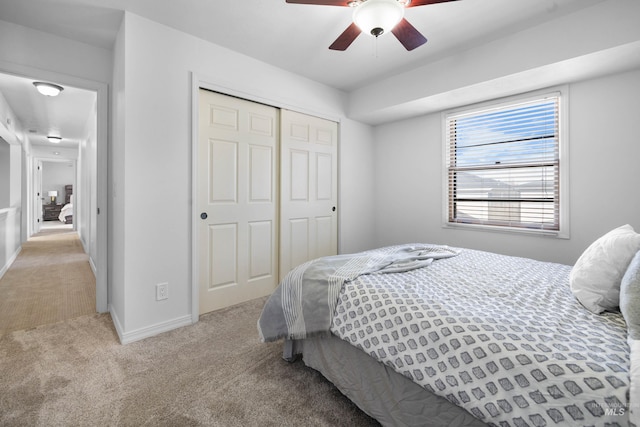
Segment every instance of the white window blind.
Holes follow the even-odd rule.
[[[560,227],[560,177],[559,94],[522,102],[517,102],[497,107],[447,115],[445,120],[446,126],[448,189],[448,223],[453,224],[472,224],[549,231],[558,231]]]

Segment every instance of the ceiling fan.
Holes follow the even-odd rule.
[[[404,8],[421,6],[457,0],[286,0],[287,3],[351,7],[353,8],[353,22],[334,42],[328,49],[345,51],[363,30],[376,38],[390,31],[409,52],[427,42],[426,38],[404,18]]]

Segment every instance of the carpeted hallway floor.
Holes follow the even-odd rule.
[[[12,265],[0,280],[0,335],[8,332],[27,329],[64,320],[95,313],[95,277],[91,269],[88,256],[84,251],[77,233],[68,229],[44,229],[22,245],[22,250]]]

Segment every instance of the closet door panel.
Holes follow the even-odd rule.
[[[249,171],[250,175],[249,200],[253,203],[274,203],[273,199],[275,192],[273,187],[274,183],[271,177],[275,175],[273,170],[274,162],[273,147],[255,146],[250,146],[250,167]]]
[[[289,239],[281,241],[281,247],[286,249],[286,254],[282,254],[282,257],[288,257],[280,261],[282,263],[295,266],[303,263],[310,259],[310,254],[309,250],[310,240],[309,230],[310,222],[308,218],[290,218],[282,228],[289,228],[282,234],[287,235]]]
[[[317,184],[316,189],[317,189],[316,200],[322,201],[333,200],[334,195],[333,182],[336,172],[333,167],[333,156],[325,153],[318,153],[316,156],[316,180]]]
[[[238,166],[238,146],[236,141],[228,141],[213,139],[208,140],[209,168],[208,172],[209,190],[209,204],[237,203]]]
[[[207,292],[211,291],[222,286],[233,285],[237,282],[238,273],[237,268],[237,224],[233,223],[229,224],[217,224],[208,226],[208,251],[211,256],[211,260],[209,266],[209,275],[210,279],[207,284]]]
[[[297,265],[317,257],[337,254],[337,144],[338,126],[335,122],[287,110],[281,110],[281,130],[280,153],[281,157],[280,186],[280,216],[282,224],[280,239],[280,278]]]
[[[199,96],[199,128],[196,173],[196,220],[198,298],[200,314],[270,294],[278,284],[278,196],[277,191],[279,111],[275,108],[201,89]]]
[[[274,277],[274,258],[277,254],[272,253],[271,249],[274,244],[274,238],[273,234],[274,226],[272,221],[253,221],[249,223],[249,280],[254,281],[266,277]]]
[[[309,169],[309,153],[301,150],[290,150],[288,153],[288,161],[289,169],[286,173],[288,180],[287,185],[290,190],[289,201],[305,202],[309,201]]]

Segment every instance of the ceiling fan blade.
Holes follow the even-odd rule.
[[[409,4],[405,7],[412,7],[421,6],[440,3],[452,1],[458,1],[456,0],[411,0]]]
[[[356,38],[360,35],[361,31],[359,27],[355,23],[351,23],[349,27],[337,38],[329,48],[329,49],[334,50],[338,50],[343,51],[347,49]]]
[[[341,6],[348,7],[349,0],[286,0],[286,3],[301,4],[320,5],[337,6]]]
[[[398,25],[391,30],[396,37],[407,50],[410,51],[418,47],[427,42],[427,39],[414,27],[405,19],[403,18]]]

